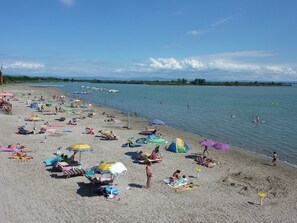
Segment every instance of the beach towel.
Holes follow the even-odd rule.
[[[52,123],[48,125],[51,127],[63,127],[65,125],[56,123]]]
[[[178,189],[178,187],[187,185],[187,179],[184,180],[184,182],[178,182],[178,179],[175,183],[177,184],[173,185],[173,180],[169,178],[167,178],[163,180],[167,185],[174,189]]]
[[[189,190],[195,189],[198,187],[195,185],[191,187],[187,187],[175,188],[176,193],[177,192],[181,192]]]
[[[178,182],[178,179],[175,183],[177,184],[173,185],[173,181],[169,178],[167,178],[163,180],[166,184],[172,188],[177,192],[180,192],[190,190],[197,188],[197,186],[195,185],[190,186],[188,180],[186,179],[185,178],[183,182]]]

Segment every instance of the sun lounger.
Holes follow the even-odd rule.
[[[79,167],[77,166],[73,167],[75,166],[70,166],[72,167],[64,167],[62,168],[62,172],[65,174],[66,178],[77,176],[83,176],[85,171]]]

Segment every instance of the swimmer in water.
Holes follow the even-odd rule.
[[[260,117],[258,116],[256,116],[256,120],[255,120],[257,124],[260,123]]]

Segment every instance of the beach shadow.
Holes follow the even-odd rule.
[[[256,203],[249,201],[248,200],[248,204],[255,205],[256,205]]]
[[[194,159],[198,157],[200,155],[194,154],[189,154],[191,155],[186,155],[185,158],[194,160]]]
[[[78,194],[83,197],[91,197],[100,195],[100,194],[95,192],[94,189],[94,187],[89,183],[82,182],[78,182],[79,189],[77,190],[77,194]]]
[[[192,178],[197,178],[197,176],[188,175],[190,176],[187,177]]]
[[[152,134],[153,133],[145,132],[142,131],[142,132],[137,133],[140,135],[146,135],[147,136]]]
[[[129,187],[134,188],[139,188],[140,189],[144,187],[145,186],[143,186],[139,184],[134,183],[130,183],[129,185],[128,183]]]
[[[274,166],[272,164],[268,163],[261,163],[262,165],[269,166]]]
[[[125,156],[129,157],[133,160],[137,160],[138,156],[138,152],[127,152],[126,151]]]
[[[58,179],[64,179],[65,181],[66,177],[65,175],[59,175],[56,173],[49,175],[53,178]]]

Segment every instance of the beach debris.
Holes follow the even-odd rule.
[[[257,194],[260,198],[260,205],[262,205],[263,199],[265,196],[266,198],[266,194],[263,192],[258,192],[258,194]]]

